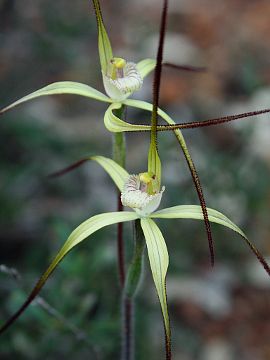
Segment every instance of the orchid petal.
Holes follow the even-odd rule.
[[[207,208],[208,217],[211,222],[219,224],[229,228],[239,234],[250,248],[262,265],[268,274],[270,275],[270,268],[266,261],[262,255],[254,245],[247,237],[242,230],[222,213],[210,208]],[[164,209],[156,212],[150,215],[150,217],[155,218],[164,218],[168,219],[179,218],[186,218],[200,220],[204,220],[204,218],[201,207],[196,205],[179,205],[181,206],[176,206]]]
[[[156,65],[156,60],[152,59],[144,59],[137,63],[137,69],[139,72],[142,78],[145,78],[149,73],[153,71]]]
[[[178,205],[180,206],[175,206],[168,208],[163,209],[151,214],[151,217],[156,218],[164,218],[168,219],[181,218],[195,219],[199,220],[203,220],[203,214],[200,205]],[[211,222],[217,223],[226,227],[227,227],[241,235],[242,237],[247,238],[243,231],[223,214],[222,213],[210,208],[206,208]]]
[[[72,232],[63,246],[57,254],[47,269],[43,274],[37,283],[27,299],[24,303],[19,309],[0,329],[0,333],[6,330],[24,311],[30,304],[34,299],[40,291],[46,282],[49,277],[58,265],[71,249],[80,243],[93,233],[102,228],[116,223],[130,221],[138,219],[140,217],[134,212],[111,212],[97,215],[92,217],[81,224]]]
[[[30,94],[25,96],[6,107],[1,110],[0,113],[1,114],[20,104],[25,102],[36,98],[41,96],[52,95],[67,94],[71,94],[78,95],[94,99],[99,101],[106,102],[111,102],[110,98],[105,95],[97,90],[85,84],[80,83],[76,82],[66,81],[59,82],[53,83],[42,88]]]
[[[53,173],[48,176],[51,178],[62,176],[84,164],[85,162],[93,160],[97,162],[110,176],[120,191],[122,191],[123,188],[126,181],[129,176],[129,175],[125,169],[123,168],[113,160],[112,159],[101,156],[93,156],[88,158],[84,158],[72,164],[67,167]]]
[[[160,230],[153,220],[149,218],[142,218],[141,223],[147,246],[150,265],[155,285],[161,306],[163,317],[166,336],[166,343],[168,348],[170,348],[171,337],[170,324],[168,312],[167,302],[166,287],[166,275],[169,262],[169,258],[167,249],[165,241],[162,234]]]
[[[93,156],[88,160],[93,160],[97,162],[108,174],[112,179],[120,191],[122,191],[125,183],[127,179],[129,176],[128,172],[113,160],[112,159],[101,156]]]

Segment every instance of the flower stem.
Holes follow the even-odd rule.
[[[133,258],[128,270],[125,285],[123,297],[123,316],[122,333],[123,337],[122,341],[122,360],[134,360],[134,320],[134,300],[138,286],[140,281],[142,269],[142,265],[143,253],[145,246],[145,242],[143,233],[140,224],[140,220],[135,220],[134,225],[134,249]]]
[[[118,223],[117,228],[117,238],[118,268],[119,280],[121,288],[123,289],[125,282],[125,252],[123,238],[123,223]],[[112,148],[113,156],[113,160],[125,169],[126,151],[126,146],[125,135],[122,131],[122,133],[113,133],[113,143]],[[121,119],[124,117],[125,108],[123,106],[115,111],[117,117]],[[118,200],[117,211],[122,211],[123,208],[120,197],[120,193],[118,190]]]

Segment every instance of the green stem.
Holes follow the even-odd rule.
[[[134,300],[138,286],[140,281],[142,270],[142,265],[143,253],[145,246],[145,242],[143,233],[140,224],[140,220],[136,220],[134,224],[134,249],[133,258],[128,270],[128,273],[126,279],[123,298],[123,325],[122,332],[123,336],[122,349],[122,360],[130,360],[134,359],[134,333],[133,329],[134,325],[133,321],[134,317]]]
[[[114,133],[113,138],[113,160],[118,163],[118,164],[124,168],[125,168],[126,152],[126,145],[125,136],[124,132]],[[115,115],[120,119],[123,117],[124,109],[123,107],[115,111]]]
[[[123,223],[118,223],[117,228],[117,245],[118,261],[118,265],[119,281],[122,289],[124,287],[125,279],[125,253],[123,237]],[[113,150],[112,148],[113,155],[113,160],[125,169],[126,152],[126,148],[125,133],[113,133]],[[124,116],[124,111],[125,109],[123,105],[120,109],[116,110],[116,116],[122,119]],[[118,200],[117,211],[122,211],[123,208],[120,197],[120,192],[118,192]]]

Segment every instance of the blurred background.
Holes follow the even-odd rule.
[[[47,175],[83,157],[96,154],[111,156],[111,135],[104,129],[103,118],[106,104],[75,96],[42,97],[22,105],[1,117],[0,130],[0,275],[1,323],[18,308],[35,282],[71,231],[85,219],[97,213],[115,210],[117,201],[112,182],[96,164],[89,163],[62,178],[48,180]],[[165,220],[158,222],[167,242],[170,258],[167,289],[172,329],[174,358],[181,360],[270,360],[270,282],[260,265],[239,236],[216,225],[212,228],[216,246],[216,264],[213,270],[210,266],[207,241],[203,223],[189,220]],[[171,0],[164,58],[168,62],[208,67],[204,74],[163,69],[161,105],[178,122],[200,120],[265,108],[270,106],[270,5],[269,0]],[[116,264],[116,228],[110,227],[99,232],[72,252],[62,263],[42,292],[42,296],[0,340],[0,356],[2,360],[19,359],[119,359],[120,339],[120,294]],[[96,24],[91,1],[0,0],[0,108],[51,82],[66,80],[83,82],[103,91],[98,57]],[[208,206],[221,211],[239,225],[268,259],[270,255],[270,115],[264,115],[211,128],[186,130],[184,134],[200,176]],[[103,15],[116,55],[136,62],[147,57],[155,58],[162,0],[101,0]],[[146,257],[145,274],[137,297],[136,316],[136,359],[163,359],[163,330],[162,319]],[[167,186],[162,202],[163,207],[179,204],[198,204],[196,193],[179,147],[172,134],[163,132],[158,139],[163,168],[163,183]],[[148,134],[128,134],[127,168],[132,173],[146,170]],[[136,97],[151,101],[152,77],[150,76]],[[150,120],[148,113],[128,110],[128,120],[140,122]],[[132,253],[131,225],[124,225],[128,261]],[[17,268],[18,274],[5,268]]]

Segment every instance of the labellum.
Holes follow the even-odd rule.
[[[162,195],[165,189],[164,185],[161,190],[157,187],[156,180],[155,176],[149,173],[142,173],[138,175],[130,175],[124,185],[123,190],[121,194],[121,200],[123,205],[131,208],[144,218],[153,212],[158,208],[161,201]]]
[[[131,62],[127,62],[121,58],[113,58],[108,65],[106,73],[103,72],[103,81],[105,89],[107,93],[110,98],[116,101],[123,101],[128,97],[134,92],[139,90],[143,84],[143,80],[139,72],[135,63]]]

